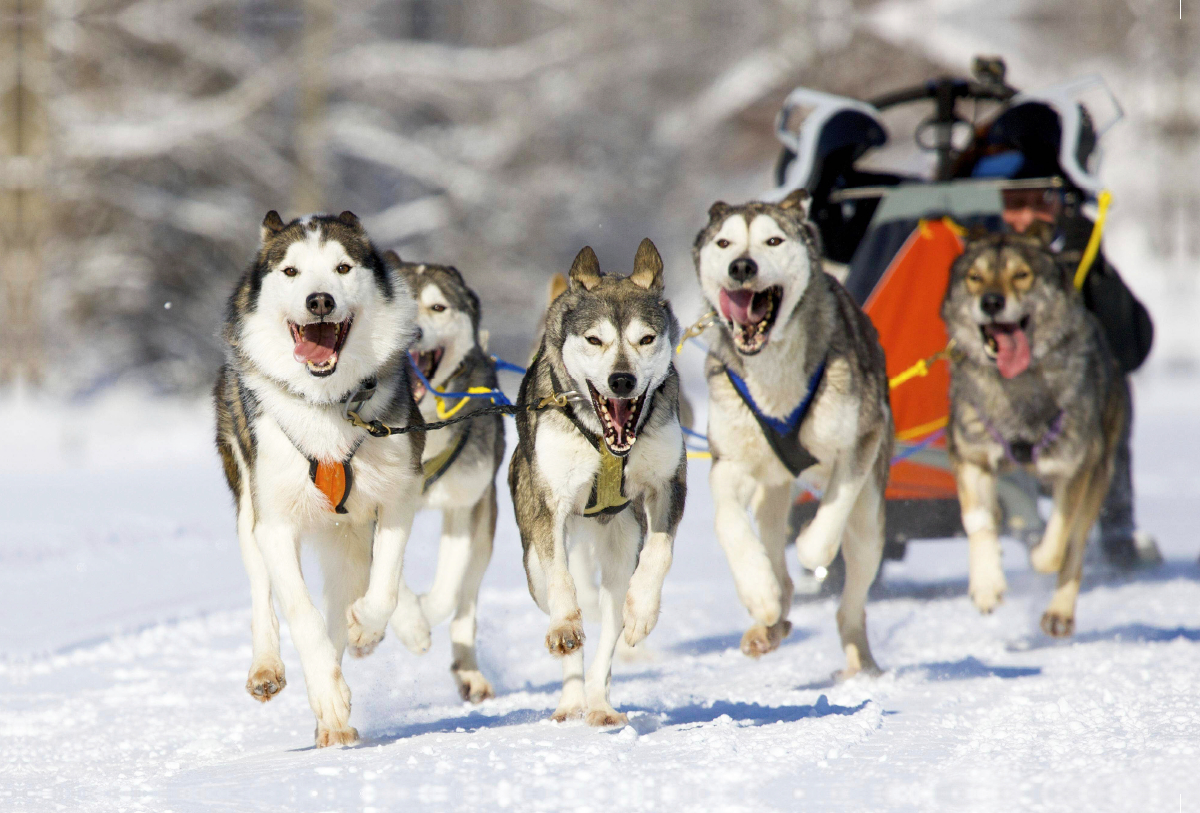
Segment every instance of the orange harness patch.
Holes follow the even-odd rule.
[[[312,481],[319,491],[328,499],[331,509],[337,513],[342,514],[348,513],[345,505],[351,490],[353,481],[352,472],[349,461],[341,462],[319,461],[315,459],[310,459],[309,474]]]

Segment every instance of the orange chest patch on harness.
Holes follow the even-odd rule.
[[[315,486],[328,499],[330,510],[340,514],[348,513],[345,504],[351,491],[353,482],[352,470],[349,462],[309,460],[309,476]]]

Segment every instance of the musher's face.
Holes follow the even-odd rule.
[[[1054,224],[1061,213],[1062,207],[1061,197],[1057,190],[1049,189],[1013,189],[1002,191],[1003,205],[1002,219],[1015,233],[1023,233],[1036,221]]]

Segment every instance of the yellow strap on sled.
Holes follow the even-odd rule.
[[[1098,210],[1096,220],[1086,248],[1074,275],[1074,284],[1076,288],[1081,290],[1088,273],[1099,251],[1102,234],[1108,210],[1111,204],[1112,198],[1111,192],[1106,189],[1100,192],[1097,201]]]

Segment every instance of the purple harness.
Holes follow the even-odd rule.
[[[976,410],[984,422],[987,431],[994,441],[1001,445],[1004,450],[1006,459],[1011,463],[1019,465],[1024,464],[1036,463],[1043,452],[1061,435],[1066,412],[1060,410],[1044,434],[1035,445],[1021,440],[1014,444],[1005,439],[984,412],[976,405]]]

